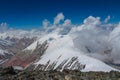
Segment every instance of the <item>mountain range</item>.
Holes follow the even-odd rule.
[[[44,29],[34,29],[29,31],[27,30],[9,30],[0,33],[0,66],[6,67],[7,66],[12,66],[16,69],[23,70],[23,69],[38,70],[56,70],[61,71],[65,69],[69,69],[72,70],[77,69],[83,71],[109,71],[114,70],[119,71],[120,67],[120,56],[119,52],[120,52],[119,48],[120,48],[119,42],[120,38],[120,25],[118,24],[113,24],[101,22],[99,17],[94,17],[90,16],[82,22],[84,23],[80,25],[73,25],[69,19],[64,20],[64,24],[59,24],[60,20],[55,24],[49,25],[49,27],[47,23],[44,23]]]

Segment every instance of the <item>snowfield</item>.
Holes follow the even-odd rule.
[[[73,57],[78,57],[78,59],[81,64],[85,64],[86,65],[85,69],[81,70],[84,71],[105,71],[118,70],[116,69],[115,69],[109,66],[103,62],[94,58],[90,57],[86,55],[85,54],[85,53],[78,51],[75,49],[74,44],[71,37],[68,35],[63,35],[65,36],[60,35],[56,35],[56,32],[55,34],[51,33],[53,34],[49,34],[44,37],[39,39],[38,41],[41,42],[41,41],[48,40],[49,42],[49,46],[45,53],[38,62],[34,63],[37,67],[38,64],[46,64],[50,59],[50,63],[54,63],[52,62],[57,61],[57,63],[55,67],[55,68],[62,62],[66,59],[71,59]],[[29,49],[35,49],[33,48],[37,45],[35,41],[34,43],[27,48],[27,49],[31,50]],[[53,40],[49,41],[49,37],[50,39],[52,36]]]

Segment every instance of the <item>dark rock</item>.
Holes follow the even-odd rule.
[[[15,75],[16,73],[13,67],[11,66],[9,67],[8,67],[4,69],[3,68],[2,75],[8,74]]]
[[[11,67],[4,68],[0,68],[0,80],[120,80],[120,72],[115,71],[107,72],[92,72],[94,71],[86,72],[82,72],[78,70],[69,70],[67,69],[62,71],[62,72],[55,70],[46,71],[40,70],[26,70],[20,71],[16,73],[17,72],[13,69],[12,65]]]

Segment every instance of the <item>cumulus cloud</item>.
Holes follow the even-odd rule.
[[[96,17],[90,16],[89,17],[85,19],[83,23],[89,25],[98,25],[102,22],[100,22],[100,17]]]
[[[66,19],[63,24],[63,26],[70,26],[71,24],[71,20],[70,19]]]
[[[77,27],[74,27],[78,29],[74,29],[73,34],[72,32],[73,43],[74,41],[74,46],[79,50],[83,52],[84,52],[84,54],[94,57],[101,60],[105,62],[108,62],[116,64],[120,64],[120,48],[119,50],[120,46],[120,24],[116,25],[114,24],[110,24],[108,23],[104,24],[104,22],[101,22],[99,17],[96,17],[90,16],[84,20],[82,25],[81,25]],[[112,28],[111,30],[107,29],[105,29],[105,27],[109,28],[113,27]],[[108,16],[107,20],[110,19]]]
[[[115,64],[116,63],[120,63],[120,41],[119,43],[120,39],[120,22],[117,26],[117,27],[114,28],[113,31],[111,31],[109,40],[111,44],[112,48],[112,57],[115,57],[113,59]]]
[[[43,24],[43,28],[46,29],[50,24],[50,22],[46,19],[41,23]]]
[[[46,33],[55,32],[59,34],[65,34],[69,33],[69,32],[71,29],[73,25],[70,19],[65,19],[63,13],[58,13],[56,17],[54,18],[54,22],[52,23],[50,23],[46,18],[43,22],[43,28],[44,28]],[[61,23],[61,21],[62,21],[62,22]]]
[[[2,22],[0,25],[0,31],[3,32],[7,30],[8,28],[8,24],[6,22]]]
[[[109,17],[105,18],[104,23],[107,23],[110,19],[112,17],[108,16]]]
[[[54,25],[55,25],[59,24],[61,20],[64,20],[64,16],[63,13],[59,13],[54,19]]]

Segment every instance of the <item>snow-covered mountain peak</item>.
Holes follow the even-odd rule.
[[[50,33],[52,34],[48,34],[39,39],[32,44],[28,47],[25,49],[30,50],[34,50],[37,45],[37,42],[42,43],[43,43],[43,41],[47,40],[49,45],[47,49],[44,54],[43,54],[39,60],[34,63],[35,67],[35,69],[39,67],[39,65],[46,65],[46,68],[43,69],[48,70],[49,70],[50,66],[53,65],[51,69],[56,69],[60,68],[61,65],[61,69],[59,70],[68,69],[74,69],[78,68],[74,66],[76,62],[76,65],[81,64],[78,66],[82,65],[80,66],[84,65],[86,67],[82,70],[85,71],[106,71],[117,70],[109,66],[103,62],[99,60],[98,60],[86,55],[88,53],[82,52],[84,51],[79,51],[77,50],[73,41],[73,39],[69,34],[67,35],[61,35],[54,33]],[[76,59],[74,61],[74,58],[78,58]],[[70,64],[69,65],[69,66],[66,65]]]

